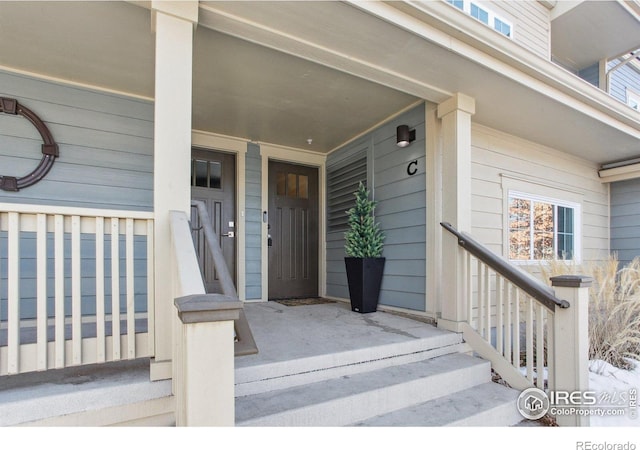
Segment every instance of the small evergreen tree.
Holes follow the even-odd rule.
[[[356,198],[356,205],[347,211],[349,230],[345,234],[345,249],[347,256],[364,258],[369,257],[380,257],[383,249],[384,234],[379,228],[379,224],[374,222],[374,213],[376,202],[369,199],[369,192],[361,181],[358,188],[354,194]]]

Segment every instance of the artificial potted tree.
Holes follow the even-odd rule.
[[[384,234],[374,219],[375,201],[369,199],[369,192],[361,181],[358,188],[354,194],[356,198],[356,205],[347,211],[349,229],[345,234],[345,249],[346,253],[345,262],[352,310],[361,313],[376,312],[385,261],[382,255],[384,239]]]

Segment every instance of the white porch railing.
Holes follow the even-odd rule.
[[[154,356],[153,300],[154,296],[153,243],[154,222],[153,213],[14,204],[0,204],[0,376],[65,367]]]
[[[491,361],[493,368],[511,387],[522,390],[534,386],[546,391],[564,390],[569,392],[588,389],[588,316],[588,289],[592,281],[588,277],[570,276],[552,278],[553,286],[557,287],[557,292],[488,250],[466,233],[460,232],[447,223],[442,223],[443,227],[458,239],[459,248],[463,255],[463,276],[461,282],[465,285],[466,323],[461,326],[464,338],[479,355]],[[559,417],[557,423],[575,425],[588,424],[588,419]]]

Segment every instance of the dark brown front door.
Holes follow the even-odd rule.
[[[269,166],[269,233],[271,237],[271,244],[269,248],[269,280],[268,295],[270,299],[317,297],[318,290],[318,172],[316,168],[270,161]]]
[[[206,205],[213,227],[217,234],[228,267],[232,277],[235,281],[236,271],[235,257],[236,253],[235,183],[235,156],[230,154],[208,151],[193,148],[191,166],[192,170],[191,185],[191,199],[203,201]],[[212,257],[207,247],[202,225],[195,209],[192,208],[191,220],[192,232],[206,289],[210,293],[218,293],[222,292],[217,272],[214,267]]]

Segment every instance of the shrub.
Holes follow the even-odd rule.
[[[598,263],[588,263],[580,266],[567,261],[554,261],[542,268],[542,274],[547,282],[553,276],[571,274],[587,275],[594,278],[594,284],[590,290],[589,313],[589,360],[601,359],[621,369],[630,369],[634,366],[627,359],[640,360],[640,258],[636,258],[627,266],[620,268],[616,256],[611,256],[608,260]]]
[[[356,198],[355,206],[347,211],[349,229],[345,234],[345,249],[347,256],[361,258],[380,257],[383,251],[384,233],[379,229],[379,224],[375,222],[374,213],[376,202],[369,199],[369,192],[361,181],[357,190],[354,194]]]

